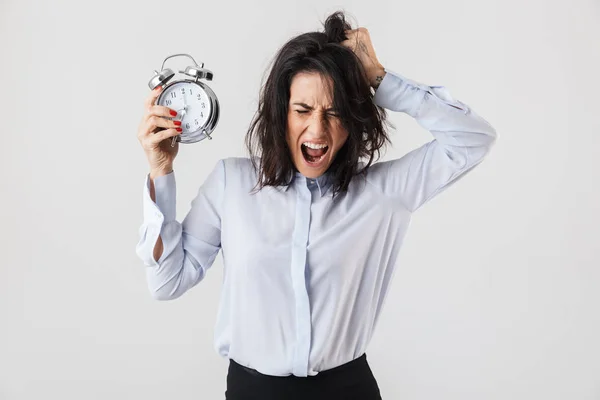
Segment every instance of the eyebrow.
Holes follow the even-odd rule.
[[[310,110],[313,110],[313,107],[310,106],[305,103],[301,102],[294,102],[293,105],[298,105]],[[325,111],[337,111],[333,108],[328,108],[330,109],[326,109]]]

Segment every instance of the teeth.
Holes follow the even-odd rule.
[[[316,144],[309,142],[304,142],[303,145],[313,149],[321,149],[329,146],[326,145],[324,144]]]

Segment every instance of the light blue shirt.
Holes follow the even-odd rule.
[[[176,220],[176,184],[174,172],[154,179],[156,203],[150,198],[148,173],[143,186],[143,220],[136,252],[145,265],[150,293],[158,300],[175,299],[200,282],[222,250],[224,274],[214,340],[215,349],[221,355],[265,374],[283,376],[291,374],[304,377],[351,361],[365,353],[382,309],[412,213],[481,162],[495,142],[496,133],[493,127],[465,104],[453,98],[444,86],[426,86],[386,69],[386,74],[375,94],[375,103],[390,110],[407,113],[434,136],[431,141],[397,159],[372,164],[366,178],[353,178],[347,193],[333,199],[329,173],[310,180],[297,172],[291,185],[278,187],[269,186],[254,194],[249,194],[258,180],[248,158],[235,157],[219,160],[191,202],[191,208],[181,223]],[[159,234],[165,249],[157,262],[152,255]]]

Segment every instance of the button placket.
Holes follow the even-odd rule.
[[[307,257],[307,249],[310,220],[311,192],[307,185],[298,185],[297,189],[295,222],[292,242],[291,273],[292,282],[295,299],[296,331],[296,340],[293,355],[293,374],[297,376],[307,376],[310,347],[311,329],[310,307],[308,294],[306,286],[305,273]]]

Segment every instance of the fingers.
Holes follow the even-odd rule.
[[[371,40],[365,38],[370,38],[370,35],[368,29],[364,27],[358,27],[360,28],[347,30],[344,31],[347,38],[348,38],[347,41],[352,40],[356,42],[360,40]]]
[[[163,128],[170,129],[179,127],[181,125],[181,121],[171,120],[178,115],[177,111],[165,106],[157,105],[155,103],[163,89],[161,85],[153,90],[150,93],[145,100],[144,104],[146,108],[139,129],[138,136],[141,139],[151,134],[155,133]]]
[[[352,29],[343,31],[348,35],[349,34],[357,34],[361,33],[365,34],[370,32],[368,30],[366,27],[359,27],[356,29]]]
[[[168,107],[159,105],[153,105],[147,110],[146,115],[146,119],[151,118],[149,117],[156,116],[170,118],[176,117],[178,115],[177,111]]]
[[[167,117],[173,117],[177,116],[177,111],[167,107],[159,105],[155,105],[155,100],[159,97],[162,90],[162,86],[160,86],[151,91],[151,92],[147,97],[144,103],[146,108],[145,113],[146,119],[153,115]]]
[[[159,128],[172,129],[180,128],[181,124],[181,121],[172,120],[164,118],[161,116],[151,115],[146,120],[142,135],[146,136],[152,133],[155,133]],[[153,107],[159,107],[158,105]]]
[[[156,145],[166,139],[175,136],[182,134],[174,128],[170,128],[172,129],[165,129],[160,131],[155,134],[148,137],[145,139],[152,145]]]
[[[345,35],[347,39],[341,42],[340,44],[349,48],[353,50],[357,47],[359,36],[359,30],[357,29],[352,29],[348,30],[345,30]]]
[[[158,86],[158,87],[151,91],[147,97],[144,103],[146,110],[146,117],[153,115],[168,117],[173,117],[177,116],[177,111],[171,109],[163,106],[155,105],[156,100],[160,95],[162,91],[162,86]]]
[[[162,86],[158,86],[150,92],[145,101],[145,108],[148,110],[154,105],[156,100],[162,91]]]

